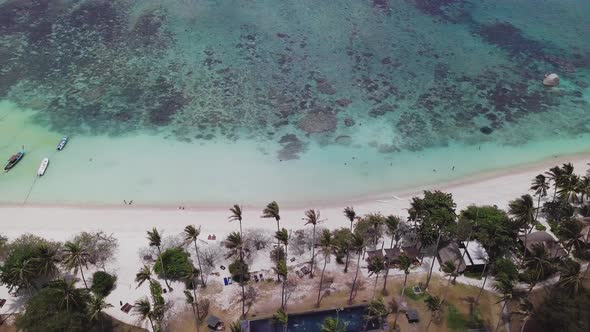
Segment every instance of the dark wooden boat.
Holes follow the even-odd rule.
[[[25,153],[24,146],[18,153],[10,157],[7,164],[4,168],[5,171],[9,171],[11,169],[21,160]]]

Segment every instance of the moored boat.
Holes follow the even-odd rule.
[[[43,176],[45,173],[49,163],[49,159],[48,158],[44,158],[41,163],[38,170],[38,176]]]
[[[68,141],[68,136],[64,136],[60,141],[57,146],[57,150],[61,150],[64,149],[64,148]]]
[[[21,160],[25,153],[24,146],[23,147],[18,153],[14,155],[9,158],[8,162],[4,168],[5,171],[9,171],[11,169]]]

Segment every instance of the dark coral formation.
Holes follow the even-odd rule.
[[[0,6],[0,97],[40,110],[36,120],[59,132],[120,135],[136,130],[153,130],[182,141],[250,138],[279,143],[278,160],[299,159],[310,141],[316,140],[321,144],[351,145],[356,142],[355,129],[374,125],[385,127],[395,139],[371,144],[371,148],[383,153],[394,153],[402,149],[418,150],[455,141],[471,143],[500,138],[506,128],[525,127],[529,116],[542,115],[547,119],[554,112],[585,107],[588,79],[584,73],[590,66],[589,47],[575,47],[570,51],[502,20],[481,22],[472,17],[464,0],[408,0],[401,2],[378,0],[363,2],[365,19],[359,19],[355,11],[324,21],[321,30],[302,22],[318,19],[322,10],[297,13],[295,7],[280,5],[269,9],[284,17],[284,24],[275,30],[256,21],[232,21],[199,19],[198,3],[194,13],[175,1],[152,7],[141,1],[117,0],[81,0],[70,2],[54,0],[6,0]],[[462,29],[485,48],[491,62],[473,70],[460,68],[455,56],[468,52],[462,45],[446,44],[438,39],[450,38],[452,29]],[[546,71],[556,71],[575,84],[547,90],[540,83]],[[426,37],[412,17],[400,19],[405,14],[417,11],[435,20],[424,20],[437,35]],[[581,133],[589,122],[579,119],[578,124],[562,121],[563,133]],[[236,4],[240,10],[250,10],[264,4],[254,0]],[[225,17],[224,8],[209,8],[213,16]],[[325,9],[325,2],[313,2],[317,9]],[[196,14],[186,19],[180,14]],[[376,34],[370,29],[384,29]]]
[[[298,159],[300,154],[305,150],[305,146],[303,142],[297,138],[297,136],[293,134],[289,134],[282,136],[279,142],[283,147],[278,151],[278,157],[281,161],[285,161],[289,160]]]
[[[327,107],[313,110],[305,115],[298,124],[299,128],[307,133],[319,133],[332,131],[336,129],[337,125],[337,120],[336,113],[331,108]]]

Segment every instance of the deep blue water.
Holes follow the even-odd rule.
[[[288,326],[288,331],[298,331],[307,332],[320,331],[320,327],[325,318],[330,317],[337,318],[336,310],[328,310],[319,312],[289,315]],[[354,332],[363,331],[366,322],[364,318],[365,312],[365,306],[346,308],[338,313],[338,318],[342,324],[346,327],[346,332]],[[283,326],[275,324],[272,319],[250,321],[250,332],[283,332]],[[369,323],[368,331],[378,327],[372,323]]]

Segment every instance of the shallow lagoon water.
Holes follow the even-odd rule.
[[[131,199],[138,204],[225,206],[236,201],[256,205],[275,199],[286,205],[298,205],[313,201],[340,202],[380,193],[391,193],[565,154],[590,151],[590,38],[590,2],[578,0],[564,2],[523,0],[446,1],[402,0],[358,1],[351,0],[286,2],[277,0],[225,1],[199,0],[159,1],[3,1],[0,5],[0,98],[0,154],[7,158],[25,144],[28,152],[23,161],[9,173],[0,175],[0,203],[118,204]],[[540,83],[546,72],[558,72],[563,80],[558,88],[546,89]],[[35,181],[36,168],[44,156],[52,158],[46,176]],[[64,133],[73,137],[65,151],[55,152],[55,146]]]

